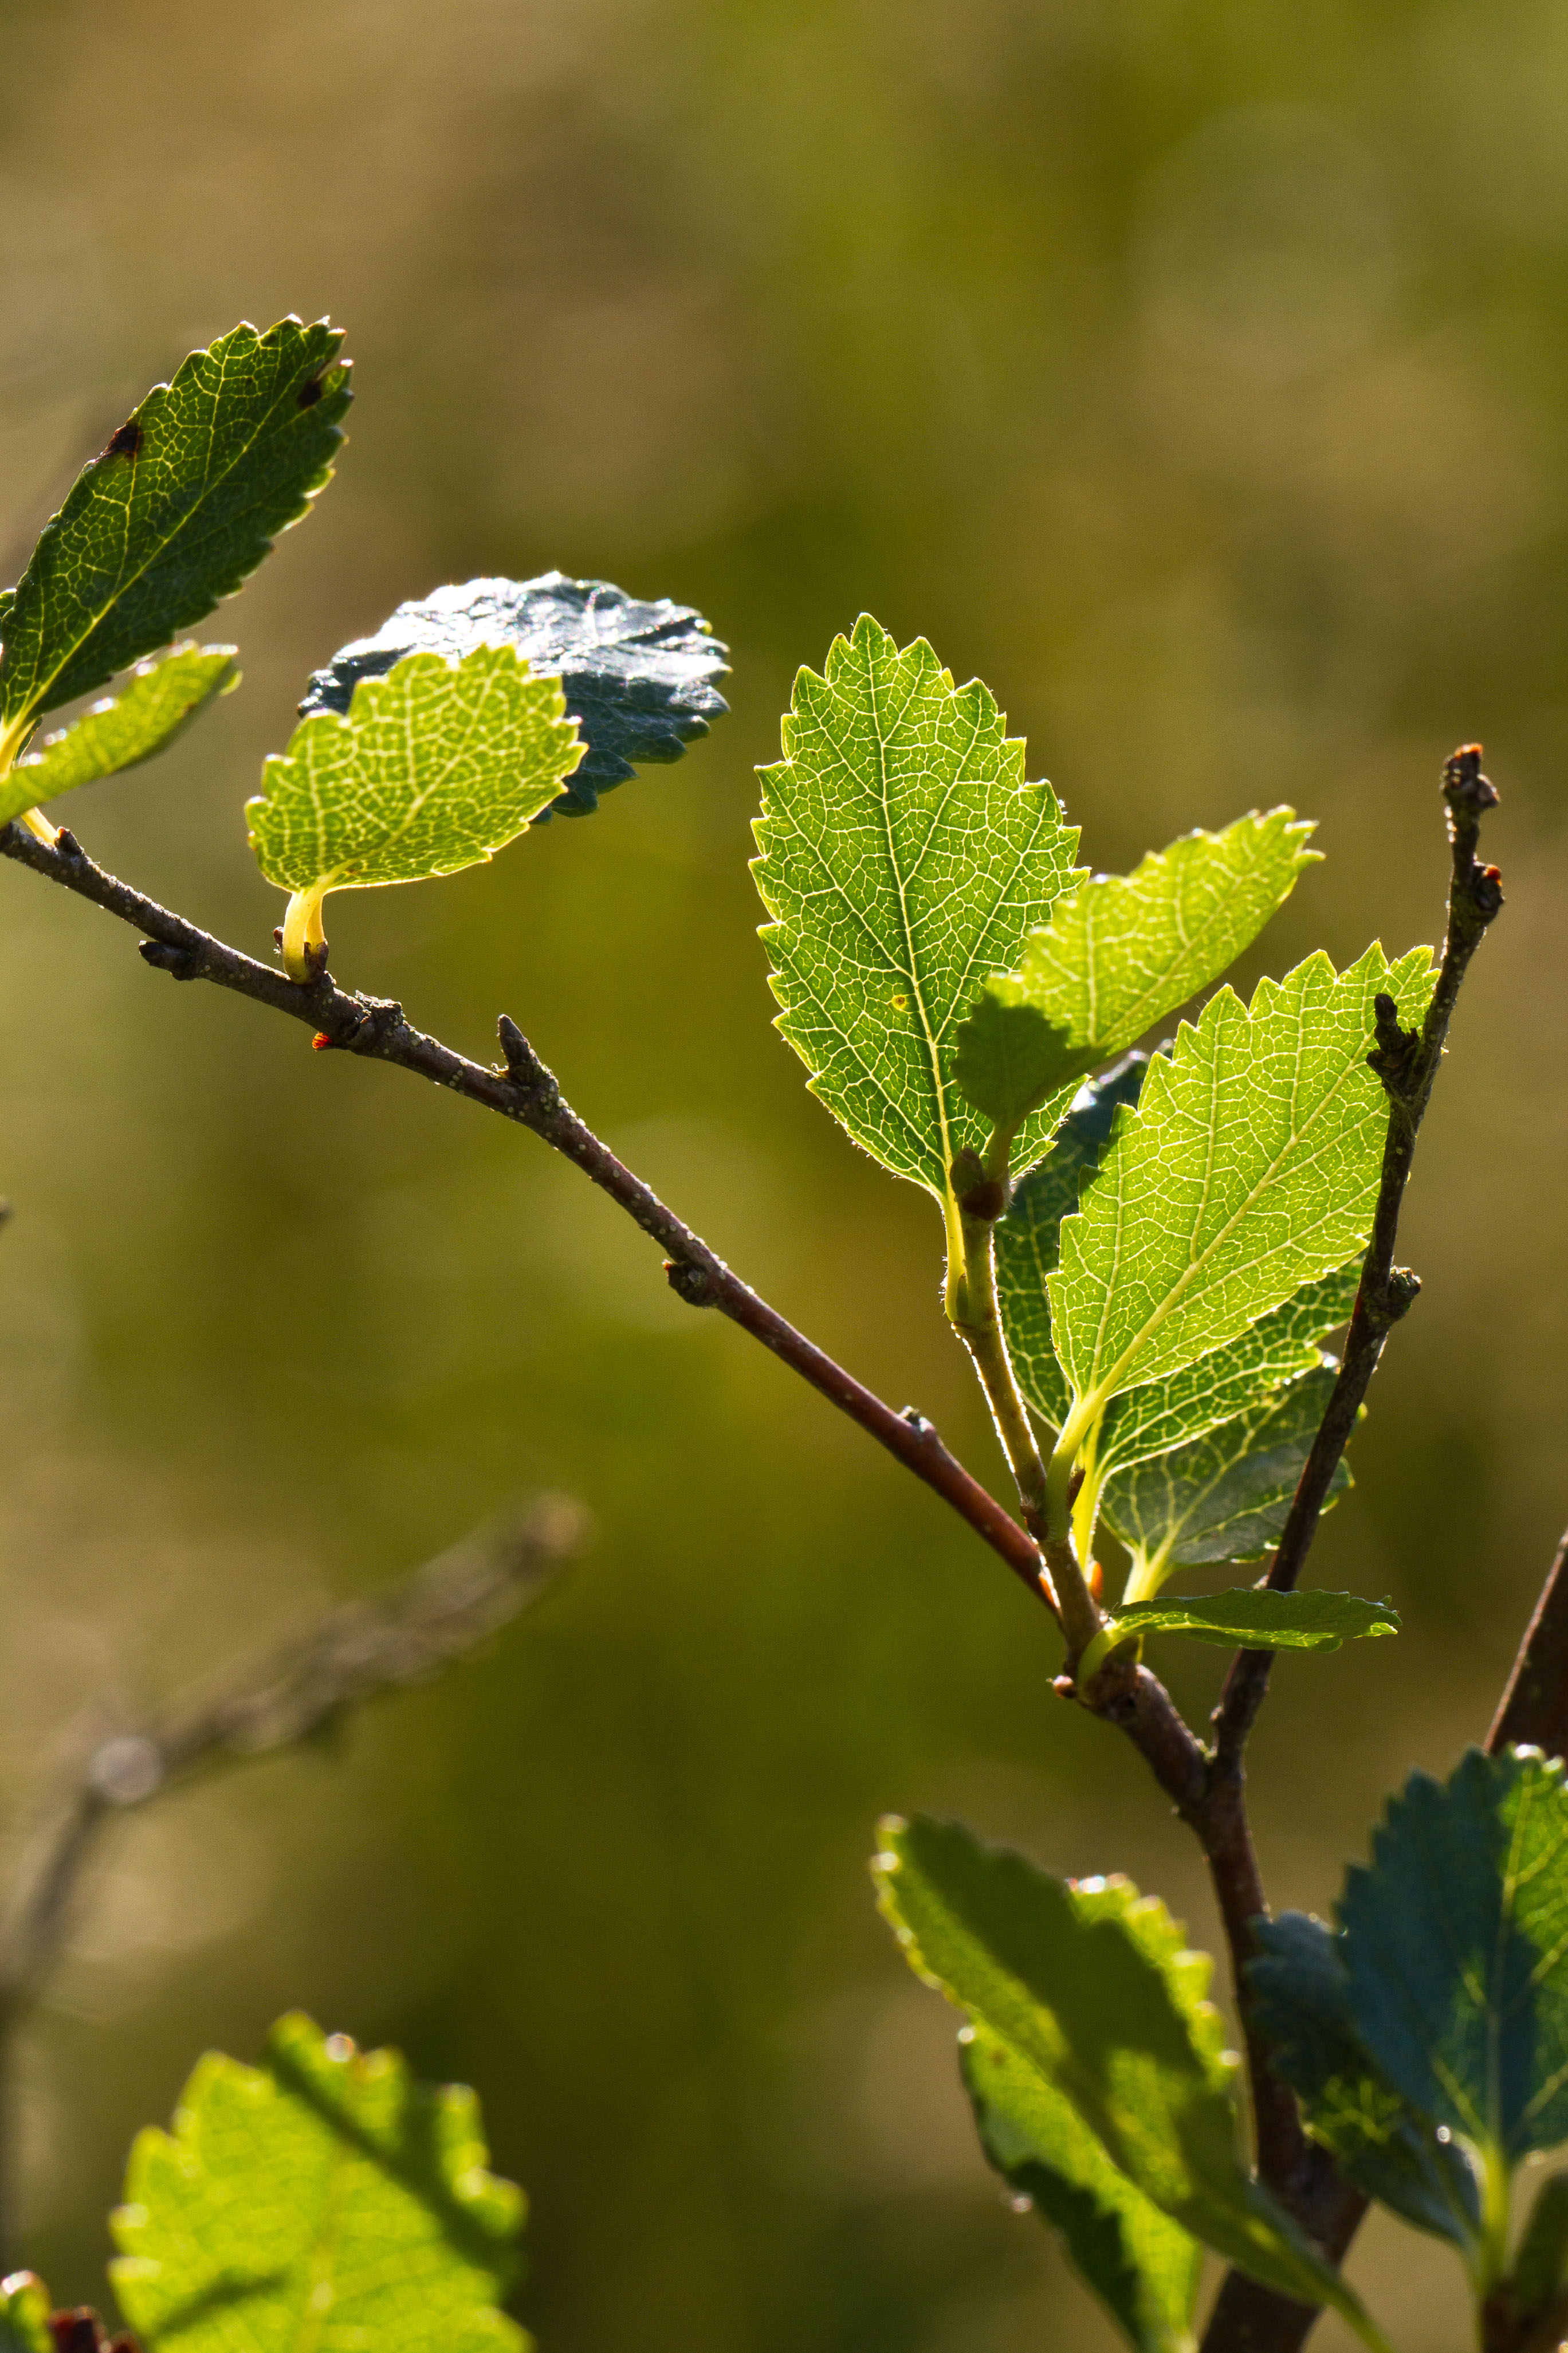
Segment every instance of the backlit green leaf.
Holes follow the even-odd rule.
[[[110,2270],[121,2308],[145,2345],[193,2353],[292,2353],[306,2343],[333,2353],[374,2345],[378,2353],[521,2353],[527,2338],[496,2306],[516,2272],[524,2202],[518,2189],[490,2174],[475,2098],[466,2088],[419,2086],[396,2052],[358,2052],[345,2037],[326,2038],[297,2014],[273,2028],[262,2066],[254,2070],[214,2053],[200,2062],[183,2094],[172,2134],[145,2130],[132,2148],[125,2198],[112,2222],[121,2254]]]
[[[1067,1031],[1052,1023],[1036,1006],[1004,993],[1010,984],[991,983],[983,990],[976,1006],[956,1029],[951,1075],[966,1101],[998,1129],[1010,1135],[1029,1112],[1105,1057],[1075,1048]]]
[[[1163,1577],[1177,1567],[1255,1559],[1277,1544],[1334,1384],[1336,1368],[1328,1364],[1284,1386],[1197,1440],[1112,1474],[1103,1489],[1100,1511],[1134,1556],[1141,1598],[1151,1595]],[[1342,1457],[1334,1472],[1325,1509],[1351,1482]]]
[[[1348,1594],[1318,1591],[1283,1592],[1251,1587],[1205,1597],[1178,1597],[1131,1603],[1118,1609],[1110,1630],[1110,1643],[1131,1632],[1178,1633],[1230,1649],[1239,1645],[1260,1650],[1334,1651],[1345,1641],[1391,1635],[1400,1630],[1400,1620],[1387,1602],[1373,1603]],[[1091,1672],[1087,1652],[1084,1672]]]
[[[881,1904],[915,1970],[1070,2103],[1117,2167],[1168,2217],[1255,2277],[1302,2300],[1330,2302],[1375,2343],[1356,2299],[1247,2168],[1237,2143],[1235,2055],[1226,2051],[1220,2017],[1206,1999],[1211,1963],[1190,1950],[1164,1908],[1121,1879],[1060,1883],[1015,1855],[983,1848],[957,1825],[891,1819],[882,1823],[876,1873]]]
[[[1429,951],[1418,948],[1392,966],[1376,946],[1343,975],[1317,954],[1281,982],[1261,981],[1249,1008],[1222,987],[1194,1026],[1183,1025],[1172,1059],[1152,1059],[1136,1111],[1124,1113],[1075,1215],[1062,1222],[1059,1265],[1049,1282],[1055,1345],[1075,1389],[1074,1417],[1088,1424],[1110,1396],[1176,1372],[1237,1336],[1303,1286],[1339,1267],[1365,1243],[1375,1202],[1388,1106],[1365,1058],[1374,1040],[1373,997],[1386,991],[1407,1025],[1421,1018],[1434,982]]]
[[[1486,2160],[1503,2165],[1568,2140],[1568,1798],[1562,1763],[1524,1749],[1493,1758],[1471,1750],[1445,1785],[1415,1773],[1373,1835],[1372,1867],[1351,1866],[1339,1908],[1352,2010],[1360,2040],[1388,2082],[1420,2113],[1468,2143]]]
[[[44,739],[40,751],[22,759],[0,786],[0,822],[75,787],[134,766],[165,749],[210,701],[238,684],[234,647],[198,648],[186,645],[162,658],[137,666],[129,687],[121,696],[95,704],[71,726]]]
[[[5,617],[0,698],[8,749],[37,716],[92,690],[203,617],[243,583],[328,480],[350,396],[347,364],[337,360],[342,335],[321,322],[307,327],[290,317],[263,333],[245,324],[184,361],[170,384],[155,386],[84,472],[41,535]]]
[[[960,2035],[962,2066],[984,2153],[1017,2198],[1025,2198],[1060,2237],[1068,2260],[1139,2353],[1188,2353],[1202,2260],[1200,2244],[1152,2204],[1110,2159],[1102,2144],[1063,2094],[984,2028],[965,2026]]]
[[[22,2270],[0,2280],[0,2353],[56,2353],[55,2340],[48,2326],[53,2303],[48,2291],[34,2273]]]
[[[1121,1394],[1108,1405],[1096,1451],[1103,1470],[1142,1462],[1187,1442],[1268,1398],[1279,1386],[1320,1364],[1321,1344],[1350,1317],[1361,1277],[1358,1261],[1309,1283],[1229,1343],[1173,1376]]]
[[[1099,1063],[1123,1050],[1224,973],[1287,898],[1301,868],[1318,856],[1304,846],[1313,827],[1284,808],[1243,818],[1218,834],[1197,831],[1145,858],[1131,875],[1093,877],[1058,901],[1047,925],[1030,935],[1012,987]]]
[[[1256,2028],[1272,2050],[1275,2067],[1300,2096],[1307,2126],[1358,2187],[1422,2230],[1471,2251],[1481,2235],[1477,2173],[1458,2140],[1438,2141],[1433,2123],[1410,2105],[1374,2064],[1358,2038],[1340,1936],[1308,1915],[1288,1912],[1276,1920],[1253,1923],[1260,1955],[1248,1965]]]
[[[565,717],[560,681],[532,674],[511,648],[483,646],[455,664],[436,654],[411,655],[386,676],[359,685],[347,718],[326,712],[301,722],[284,754],[268,758],[262,796],[247,804],[252,846],[266,877],[315,909],[329,890],[420,881],[483,861],[515,837],[550,803],[581,755],[575,723]]]
[[[772,922],[762,932],[773,959],[779,1027],[811,1072],[809,1083],[860,1145],[892,1171],[942,1198],[956,1152],[984,1147],[990,1124],[956,1092],[950,1071],[956,1030],[985,976],[1011,964],[1072,877],[1077,832],[1065,825],[1050,786],[1025,781],[1023,743],[1008,737],[992,696],[977,681],[957,688],[924,639],[902,650],[867,616],[849,638],[835,640],[823,675],[799,673],[780,763],[765,771],[754,875]],[[1039,1149],[1065,1103],[1049,1102],[1025,1128],[1023,1149]]]
[[[633,776],[636,765],[673,762],[728,709],[714,681],[726,673],[725,649],[696,610],[666,600],[639,601],[606,581],[573,579],[553,571],[524,582],[481,577],[401,605],[376,634],[344,646],[312,679],[300,715],[346,711],[359,680],[384,675],[411,652],[430,651],[458,659],[481,644],[510,644],[538,673],[561,677],[567,716],[578,720],[585,754],[551,814],[581,815],[595,809],[598,795]]]

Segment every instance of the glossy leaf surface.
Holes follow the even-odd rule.
[[[359,2052],[342,2037],[327,2038],[299,2014],[273,2028],[259,2069],[213,2053],[200,2063],[183,2094],[173,2134],[145,2130],[132,2148],[124,2203],[114,2219],[116,2295],[132,2326],[150,2348],[178,2344],[184,2353],[290,2353],[306,2342],[333,2353],[371,2346],[384,2353],[518,2353],[528,2340],[496,2307],[516,2272],[524,2201],[515,2187],[490,2175],[474,2094],[463,2088],[419,2086],[396,2052]]]
[[[323,322],[309,326],[289,318],[262,333],[245,324],[184,361],[170,384],[155,386],[81,476],[40,537],[3,619],[0,713],[7,723],[23,723],[92,690],[200,620],[244,582],[329,480],[350,395],[348,365],[338,359],[342,335]]]
[[[1335,1270],[1365,1244],[1375,1202],[1387,1109],[1383,1089],[1365,1061],[1374,1038],[1373,997],[1386,991],[1407,1025],[1421,1018],[1433,984],[1430,952],[1418,948],[1393,966],[1375,946],[1342,975],[1317,954],[1280,982],[1262,980],[1248,1008],[1222,987],[1194,1026],[1183,1026],[1172,1058],[1152,1060],[1136,1111],[1124,1113],[1075,1215],[1062,1222],[1060,1264],[1049,1280],[1054,1342],[1079,1400],[1093,1401],[1175,1373],[1237,1336],[1309,1282]]]
[[[132,767],[164,750],[213,699],[237,685],[239,677],[233,647],[197,648],[186,645],[162,658],[138,666],[125,692],[93,706],[71,726],[45,740],[38,752],[22,759],[0,786],[0,822],[71,789]]]
[[[1129,1604],[1115,1612],[1116,1630],[1177,1633],[1231,1649],[1239,1645],[1260,1650],[1334,1651],[1348,1640],[1389,1636],[1400,1630],[1400,1619],[1387,1603],[1373,1603],[1348,1594],[1316,1591],[1279,1592],[1250,1587],[1205,1597],[1179,1597]]]
[[[950,1072],[956,1030],[985,975],[1015,962],[1029,927],[1043,921],[1072,876],[1077,831],[1065,824],[1051,787],[1025,781],[1023,743],[1008,737],[993,697],[977,681],[958,688],[924,639],[903,649],[868,617],[834,642],[823,676],[803,670],[784,729],[784,760],[765,771],[754,875],[772,922],[764,927],[782,1031],[807,1067],[810,1085],[861,1146],[894,1172],[942,1198],[956,1152],[984,1145],[990,1124],[957,1092]],[[1045,1105],[1026,1128],[1022,1149],[1039,1148],[1066,1100]]]
[[[960,2036],[963,2071],[984,2153],[1017,2198],[1026,2198],[1059,2237],[1071,2265],[1139,2353],[1188,2353],[1202,2260],[1200,2244],[1152,2204],[1115,2164],[1068,2098],[1004,2042],[979,2027],[965,2027]]]
[[[404,603],[375,634],[345,646],[312,678],[300,714],[346,711],[359,681],[384,675],[409,654],[424,650],[459,659],[483,644],[510,646],[539,673],[561,678],[568,717],[577,719],[585,754],[552,813],[580,816],[595,808],[598,795],[630,777],[637,765],[673,762],[729,708],[715,682],[727,672],[726,650],[697,611],[665,599],[640,601],[608,582],[573,579],[554,571],[525,581],[485,577],[438,589],[427,597]]]
[[[565,717],[559,681],[532,674],[512,649],[482,647],[458,663],[419,653],[359,688],[347,718],[324,713],[301,722],[286,751],[266,762],[263,795],[246,805],[253,848],[266,878],[294,893],[410,881],[455,871],[490,857],[549,805],[581,754],[574,723]]]

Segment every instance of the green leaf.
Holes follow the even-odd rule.
[[[582,815],[595,809],[598,795],[632,776],[636,765],[673,762],[729,708],[713,681],[726,674],[725,649],[699,613],[668,599],[640,602],[612,584],[548,573],[524,582],[486,577],[437,590],[428,597],[402,604],[377,633],[343,647],[311,680],[300,715],[348,711],[354,686],[363,678],[383,675],[416,650],[460,659],[483,643],[510,645],[537,672],[562,678],[567,716],[578,719],[585,755],[551,814]]]
[[[1155,1581],[1178,1567],[1256,1559],[1278,1543],[1336,1379],[1336,1367],[1328,1363],[1289,1383],[1196,1440],[1115,1473],[1104,1485],[1101,1513],[1137,1560],[1142,1595],[1153,1592]],[[1350,1482],[1349,1469],[1341,1457],[1325,1504],[1327,1509]]]
[[[120,697],[97,702],[71,726],[45,738],[41,750],[22,759],[0,786],[0,823],[75,787],[137,765],[166,748],[209,702],[239,684],[235,647],[185,647],[136,667],[130,688]]]
[[[1202,2264],[1202,2249],[1194,2239],[1159,2211],[1112,2162],[1103,2146],[1063,2094],[985,2029],[966,2025],[960,2032],[961,2063],[984,2153],[1017,2199],[1026,2200],[1059,2236],[1068,2261],[1138,2353],[1188,2353],[1194,2343],[1191,2326]]]
[[[42,2281],[31,2271],[20,2271],[0,2280],[0,2353],[56,2353],[55,2341],[48,2325],[53,2301]]]
[[[1051,1022],[1036,1006],[1004,993],[1011,984],[989,983],[975,1007],[956,1029],[951,1075],[966,1100],[1000,1131],[1011,1135],[1029,1113],[1104,1056],[1074,1048],[1068,1032]]]
[[[1049,1282],[1054,1342],[1074,1389],[1079,1435],[1114,1394],[1177,1372],[1230,1341],[1310,1282],[1339,1267],[1365,1243],[1374,1208],[1387,1114],[1386,1097],[1364,1059],[1374,1039],[1373,997],[1387,992],[1406,1024],[1422,1017],[1434,980],[1429,951],[1418,948],[1392,966],[1375,945],[1342,976],[1320,953],[1279,982],[1261,981],[1249,1008],[1222,987],[1194,1026],[1183,1026],[1173,1058],[1152,1060],[1136,1111],[1124,1114],[1076,1214],[1062,1222],[1059,1266]]]
[[[1164,1380],[1143,1385],[1114,1398],[1107,1408],[1096,1451],[1102,1471],[1136,1464],[1170,1451],[1262,1402],[1280,1386],[1321,1364],[1321,1344],[1350,1318],[1361,1278],[1360,1261],[1310,1282],[1227,1344]]]
[[[205,617],[258,567],[280,532],[302,517],[329,478],[350,396],[348,364],[336,359],[342,335],[321,322],[307,327],[290,317],[261,334],[247,323],[184,361],[170,384],[155,386],[83,473],[40,537],[5,617],[0,699],[7,754],[36,717],[93,689]]]
[[[1373,1835],[1372,1867],[1352,1866],[1339,1908],[1352,2013],[1361,2042],[1396,2090],[1425,2116],[1468,2143],[1487,2164],[1501,2167],[1568,2140],[1568,1799],[1562,1765],[1528,1749],[1493,1758],[1471,1750],[1445,1785],[1415,1773]]]
[[[784,728],[784,761],[762,772],[763,796],[753,873],[772,922],[764,927],[783,1033],[808,1068],[809,1083],[860,1145],[893,1172],[944,1198],[955,1154],[984,1146],[989,1124],[956,1092],[950,1071],[955,1032],[984,976],[1015,961],[1029,928],[1042,921],[1072,877],[1077,830],[1066,826],[1049,786],[1025,782],[1023,743],[1008,737],[992,696],[977,681],[958,688],[924,639],[900,650],[873,619],[862,616],[850,638],[835,640],[823,676],[802,670]],[[1064,1103],[1044,1104],[1024,1130],[1025,1151],[1040,1149]]]
[[[1450,2241],[1469,2254],[1480,2237],[1480,2205],[1476,2172],[1458,2140],[1438,2141],[1434,2126],[1405,2101],[1371,2061],[1356,2034],[1341,1937],[1309,1915],[1288,1912],[1276,1920],[1253,1923],[1260,1955],[1248,1965],[1255,2027],[1272,2048],[1275,2068],[1299,2094],[1308,2127],[1356,2185],[1417,2228]]]
[[[437,654],[416,654],[358,687],[347,718],[326,712],[301,722],[284,754],[266,761],[263,795],[247,804],[252,846],[266,878],[297,895],[285,936],[286,961],[300,978],[289,935],[299,905],[317,911],[327,891],[425,880],[489,860],[548,805],[581,755],[575,723],[565,717],[560,681],[533,675],[511,648],[482,646],[454,665]]]
[[[1085,1656],[1084,1675],[1093,1672],[1092,1654],[1101,1641],[1110,1649],[1129,1634],[1149,1632],[1180,1633],[1215,1645],[1268,1650],[1334,1651],[1345,1641],[1385,1636],[1400,1631],[1400,1620],[1389,1603],[1373,1603],[1348,1594],[1318,1591],[1281,1592],[1249,1587],[1209,1596],[1141,1601],[1121,1606]]]
[[[1077,1208],[1081,1183],[1097,1166],[1109,1140],[1118,1108],[1137,1102],[1148,1058],[1134,1052],[1080,1090],[1046,1155],[1016,1185],[1009,1208],[994,1228],[996,1279],[1004,1328],[1016,1375],[1026,1398],[1045,1420],[1058,1429],[1070,1405],[1070,1389],[1053,1349],[1047,1278],[1058,1263],[1060,1221]]]
[[[1236,2056],[1225,2050],[1221,2020],[1206,1997],[1210,1960],[1185,1948],[1182,1931],[1157,1901],[1144,1898],[1123,1878],[1060,1883],[1015,1855],[983,1848],[957,1825],[893,1819],[883,1821],[875,1871],[882,1906],[916,1971],[1073,2105],[1118,2168],[1168,2217],[1256,2278],[1303,2301],[1332,2303],[1364,2336],[1370,2328],[1356,2299],[1245,2166],[1237,2142]]]
[[[1515,2310],[1523,2316],[1542,2312],[1568,2290],[1568,2174],[1557,2173],[1542,2181],[1521,2242],[1512,2274],[1511,2286]]]
[[[466,2088],[418,2086],[396,2052],[358,2052],[344,2036],[326,2037],[298,2013],[273,2028],[260,2069],[212,2053],[199,2063],[183,2094],[172,2134],[145,2130],[132,2147],[125,2199],[111,2225],[121,2253],[110,2272],[128,2322],[152,2348],[178,2342],[182,2353],[290,2353],[306,2342],[336,2348],[374,2346],[383,2353],[518,2353],[529,2341],[495,2306],[516,2273],[524,2201],[516,2188],[490,2175],[475,2099]]]
[[[1088,1056],[1089,1067],[1134,1044],[1145,1032],[1221,976],[1284,902],[1302,868],[1319,856],[1304,847],[1313,826],[1283,807],[1260,817],[1255,811],[1217,834],[1197,831],[1145,858],[1131,876],[1095,876],[1058,901],[1047,925],[1030,935],[1016,975],[989,985],[1004,1002],[1031,1005]]]

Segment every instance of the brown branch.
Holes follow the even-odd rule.
[[[409,1071],[526,1127],[575,1164],[669,1254],[667,1273],[673,1288],[689,1305],[716,1308],[756,1338],[936,1492],[992,1547],[1036,1597],[1055,1607],[1039,1553],[1025,1530],[948,1451],[931,1423],[912,1409],[896,1412],[792,1325],[738,1277],[617,1158],[563,1100],[557,1082],[513,1023],[503,1016],[500,1026],[505,1069],[480,1066],[408,1025],[398,1004],[342,990],[327,973],[301,985],[213,937],[96,866],[65,828],[49,846],[16,823],[0,829],[0,851],[145,934],[141,952],[147,962],[179,980],[205,980],[297,1019],[314,1030],[316,1046],[345,1050]]]
[[[1401,1030],[1393,999],[1377,997],[1376,1049],[1366,1058],[1384,1083],[1389,1103],[1389,1119],[1373,1229],[1341,1367],[1265,1584],[1277,1592],[1293,1590],[1306,1562],[1335,1472],[1391,1329],[1411,1306],[1420,1288],[1415,1277],[1393,1264],[1399,1219],[1418,1134],[1440,1062],[1458,994],[1471,958],[1503,902],[1497,868],[1479,864],[1476,855],[1482,813],[1497,804],[1498,794],[1480,770],[1481,746],[1468,744],[1452,754],[1442,775],[1451,844],[1451,879],[1445,943],[1434,993],[1419,1033]],[[1272,1653],[1243,1650],[1233,1663],[1214,1721],[1216,1756],[1223,1760],[1239,1757],[1266,1694],[1272,1665]]]

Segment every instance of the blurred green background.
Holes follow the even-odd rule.
[[[1184,828],[1284,799],[1321,818],[1325,851],[1250,965],[1433,937],[1446,871],[1436,773],[1456,740],[1485,738],[1510,905],[1467,990],[1409,1207],[1405,1248],[1426,1289],[1390,1356],[1316,1572],[1406,1611],[1399,1645],[1282,1666],[1254,1758],[1261,1844],[1278,1896],[1324,1907],[1388,1784],[1480,1732],[1564,1515],[1564,734],[1568,728],[1568,16],[1544,0],[860,0],[276,1],[232,13],[186,0],[5,0],[0,172],[0,467],[11,572],[77,470],[150,383],[237,319],[329,312],[348,325],[360,390],[338,482],[211,635],[238,638],[247,681],[160,766],[79,796],[71,822],[111,867],[261,954],[281,907],[248,860],[240,812],[315,663],[438,582],[555,566],[698,604],[733,647],[732,717],[685,759],[450,884],[335,901],[334,967],[481,1056],[503,1008],[525,1026],[585,1114],[772,1299],[994,1477],[995,1450],[937,1310],[937,1216],[847,1146],[771,1029],[747,829],[792,673],[864,607],[990,682],[1107,868]],[[123,930],[13,869],[3,874],[0,1365],[10,1431],[1,1503],[0,1792],[13,1844],[104,1711],[132,1711],[424,1557],[521,1490],[568,1488],[598,1515],[591,1556],[481,1662],[377,1712],[342,1744],[167,1802],[113,1840],[23,2058],[24,2253],[68,2299],[100,2294],[103,2224],[128,2142],[214,2042],[248,2057],[287,2005],[480,2086],[500,2163],[531,2189],[532,2269],[517,2306],[548,2353],[1011,2353],[1111,2342],[1036,2223],[1007,2214],[970,2142],[943,2007],[912,1982],[873,1914],[864,1866],[879,1809],[949,1809],[1064,1872],[1125,1867],[1215,1936],[1195,1860],[1128,1749],[1051,1697],[1056,1655],[1038,1612],[956,1521],[741,1335],[671,1298],[652,1248],[535,1142],[394,1072],[312,1054],[290,1025],[147,973]],[[1355,2265],[1405,2353],[1460,2347],[1468,2326],[1449,2256],[1394,2232],[1367,2233]],[[1183,1699],[1206,1707],[1223,1661],[1171,1656]]]

